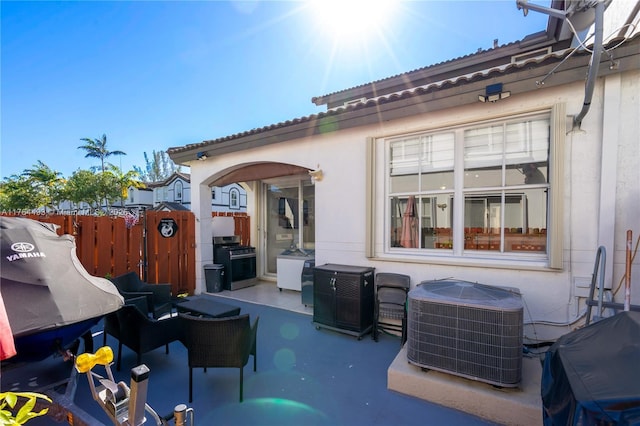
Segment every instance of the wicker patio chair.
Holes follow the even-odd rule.
[[[372,337],[376,342],[380,331],[388,331],[399,332],[401,336],[401,345],[405,344],[407,337],[406,325],[407,323],[407,297],[410,286],[410,277],[407,275],[392,273],[378,273],[375,278],[376,288],[376,293],[374,313],[374,320]]]
[[[250,319],[248,314],[230,317],[218,318],[207,318],[197,317],[185,314],[178,314],[183,322],[183,343],[188,351],[189,379],[189,402],[192,402],[193,368],[204,368],[205,373],[208,367],[215,368],[240,368],[240,402],[243,402],[243,370],[248,361],[249,355],[253,355],[253,370],[256,371],[257,364],[256,355],[256,340],[259,317],[250,326]]]
[[[134,304],[125,304],[115,314],[115,318],[112,314],[105,318],[105,332],[115,337],[118,341],[118,348],[116,369],[120,371],[121,363],[122,344],[126,345],[137,354],[137,365],[142,364],[142,354],[165,345],[165,352],[169,354],[169,343],[180,340],[182,334],[181,323],[178,317],[171,317],[159,320],[151,318]]]
[[[109,279],[117,288],[120,293],[126,300],[131,298],[143,296],[147,297],[148,312],[152,313],[154,318],[158,318],[172,311],[172,307],[171,284],[150,284],[142,281],[136,272],[132,271]]]
[[[103,321],[104,326],[103,329],[103,346],[107,346],[107,335],[110,335],[119,341],[120,335],[120,324],[118,320],[117,311],[106,315]],[[147,317],[148,315],[148,310],[147,298],[143,295],[138,297],[133,297],[125,300],[125,304],[137,306]]]

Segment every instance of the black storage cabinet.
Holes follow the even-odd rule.
[[[314,312],[313,321],[317,329],[325,328],[355,336],[359,339],[365,334],[372,331],[374,306],[375,301],[374,296],[374,275],[375,268],[333,264],[327,264],[314,267],[314,282],[313,286],[314,304]]]

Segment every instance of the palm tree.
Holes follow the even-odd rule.
[[[32,187],[39,193],[40,199],[40,204],[44,207],[50,206],[54,209],[56,203],[60,201],[60,198],[65,181],[62,177],[61,173],[52,169],[40,160],[35,164],[32,169],[25,169],[21,175],[27,178]]]
[[[121,206],[124,206],[126,200],[128,196],[128,189],[131,187],[140,188],[144,188],[145,184],[137,179],[140,177],[138,172],[134,170],[129,171],[125,173],[118,167],[114,165],[110,165],[108,171],[113,177],[120,194],[120,200]]]
[[[78,149],[82,149],[87,152],[84,158],[99,158],[101,162],[101,171],[104,172],[105,170],[105,159],[113,155],[126,155],[126,153],[118,150],[114,151],[109,151],[106,146],[107,144],[107,137],[104,133],[101,138],[97,138],[93,139],[89,138],[81,138],[80,140],[87,143],[78,147]]]

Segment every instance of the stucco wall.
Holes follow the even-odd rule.
[[[536,322],[536,327],[525,327],[525,336],[532,340],[548,340],[565,333],[584,310],[584,296],[593,270],[596,251],[599,245],[606,245],[608,258],[607,280],[615,289],[625,272],[625,231],[632,229],[636,239],[640,230],[637,214],[640,210],[639,133],[640,102],[638,98],[640,71],[598,79],[590,110],[583,121],[581,131],[568,133],[565,141],[564,174],[563,253],[564,269],[560,271],[543,268],[514,269],[490,264],[468,266],[463,263],[370,259],[365,256],[366,230],[366,154],[368,137],[378,138],[409,132],[425,130],[550,108],[556,103],[565,103],[567,115],[576,115],[582,107],[585,85],[578,83],[558,88],[546,88],[533,91],[526,95],[516,95],[494,104],[480,103],[368,127],[335,132],[330,134],[280,143],[192,162],[191,167],[192,184],[201,189],[192,191],[193,208],[198,218],[210,216],[210,208],[202,202],[208,190],[205,184],[229,167],[253,161],[273,161],[294,164],[312,169],[321,168],[325,177],[315,185],[316,209],[316,264],[335,263],[374,266],[377,272],[397,272],[411,275],[413,286],[424,280],[452,277],[494,285],[516,287],[522,291],[525,304],[525,323]],[[202,250],[197,267],[199,289],[203,286],[202,265],[211,262],[210,229],[205,221],[199,221],[198,245]],[[257,191],[248,191],[248,208],[255,230],[251,241],[258,242]],[[377,144],[376,183],[381,188],[384,181],[384,159],[382,148]],[[640,273],[637,260],[633,272],[632,304],[640,304]],[[383,215],[377,214],[375,225],[378,249],[382,243]],[[377,210],[384,209],[383,191],[376,201]],[[622,302],[622,289],[615,297]],[[566,129],[571,129],[569,116]]]

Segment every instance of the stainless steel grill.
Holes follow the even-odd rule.
[[[213,237],[214,255],[214,261],[224,266],[225,271],[224,288],[228,290],[234,290],[250,286],[256,284],[256,252],[255,247],[249,246],[244,246],[240,244],[240,236],[235,235],[233,236],[221,236]]]

